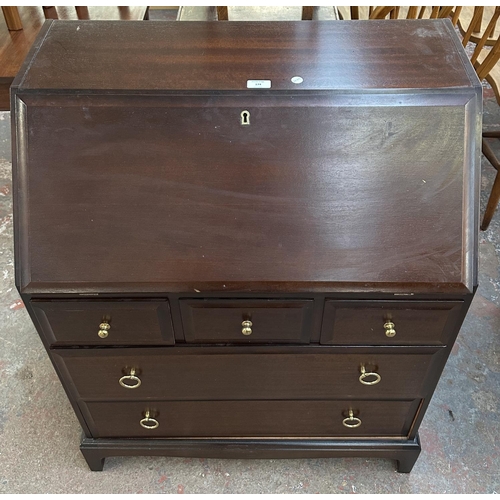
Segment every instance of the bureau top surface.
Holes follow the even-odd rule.
[[[271,91],[332,90],[408,89],[417,88],[430,89],[477,86],[477,81],[448,20],[384,20],[380,21],[248,22],[198,22],[48,21],[14,84],[22,89],[142,91],[247,91],[247,80],[271,80]],[[300,77],[303,81],[298,84],[292,82],[292,77]]]

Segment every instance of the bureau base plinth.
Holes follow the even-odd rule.
[[[367,440],[287,439],[126,439],[96,439],[83,436],[80,448],[91,470],[102,472],[105,458],[115,456],[156,456],[245,459],[325,458],[358,457],[363,458],[382,458],[396,460],[398,465],[397,472],[410,473],[421,451],[418,434],[413,440],[396,441],[390,440]]]

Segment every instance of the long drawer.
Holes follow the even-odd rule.
[[[94,437],[241,437],[332,437],[389,436],[400,437],[407,436],[421,400],[391,401],[281,401],[198,401],[170,402],[160,401],[138,402],[95,402],[81,403],[83,411],[87,407],[90,425],[93,430]]]
[[[97,400],[128,400],[148,398],[170,400],[333,399],[347,398],[400,399],[422,397],[426,394],[425,380],[439,356],[438,352],[426,350],[418,353],[402,354],[389,349],[379,352],[356,351],[352,349],[345,353],[339,353],[328,347],[304,347],[299,355],[296,351],[266,352],[265,348],[253,348],[254,352],[246,352],[246,348],[182,348],[77,350],[57,350],[54,357],[77,391],[79,398]]]

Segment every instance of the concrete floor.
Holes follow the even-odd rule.
[[[395,473],[395,461],[373,459],[232,460],[165,458],[111,458],[106,460],[104,472],[90,472],[79,451],[80,427],[33,326],[14,286],[9,113],[0,113],[0,431],[0,493],[350,493],[492,493],[500,491],[500,294],[499,267],[500,243],[500,210],[495,216],[488,231],[480,234],[480,286],[421,427],[422,452],[411,474]],[[500,108],[491,97],[485,100],[484,124],[500,128]],[[483,210],[494,177],[494,170],[483,158],[482,197]]]

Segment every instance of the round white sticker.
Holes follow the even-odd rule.
[[[291,82],[295,84],[299,84],[303,82],[303,78],[299,76],[295,76],[291,78]]]

